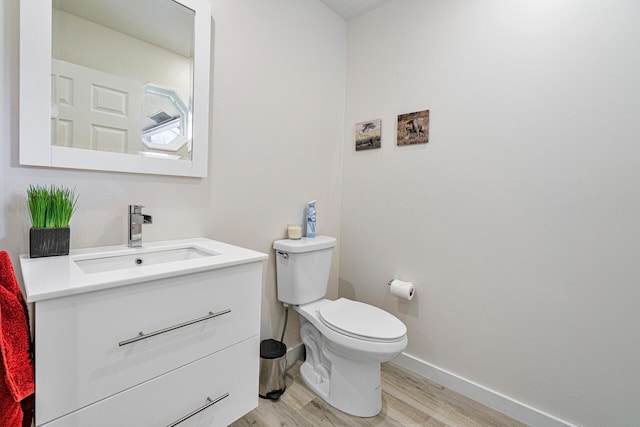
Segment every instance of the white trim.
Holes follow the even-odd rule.
[[[578,425],[551,415],[512,398],[431,364],[406,353],[402,353],[391,362],[452,390],[528,425],[539,427],[578,427]]]

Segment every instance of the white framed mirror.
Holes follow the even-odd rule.
[[[24,165],[153,174],[200,177],[207,176],[211,24],[211,5],[207,0],[28,0],[20,1],[20,164]]]

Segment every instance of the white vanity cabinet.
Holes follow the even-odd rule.
[[[175,270],[165,268],[168,264],[120,270],[96,276],[136,278],[133,282],[105,287],[95,275],[76,273],[74,259],[86,257],[72,252],[69,256],[43,260],[21,259],[28,301],[35,298],[36,404],[36,425],[56,427],[111,426],[226,426],[257,406],[258,393],[260,308],[263,254],[247,250],[243,259],[229,259],[230,245],[214,246],[215,241],[200,241],[200,247],[216,253],[209,261],[186,260],[174,263]],[[89,291],[83,292],[81,286],[67,285],[68,293],[57,289],[53,297],[46,297],[33,281],[39,276],[34,270],[48,263],[53,277],[56,271],[53,263],[64,263],[73,272],[66,279],[86,277]],[[172,273],[157,273],[164,268]]]

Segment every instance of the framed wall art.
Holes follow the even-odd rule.
[[[372,149],[381,147],[381,119],[378,119],[365,122],[357,123],[355,127],[355,147],[356,151]]]
[[[400,146],[418,144],[425,144],[429,142],[429,110],[423,110],[421,111],[398,115],[397,124],[397,145]]]

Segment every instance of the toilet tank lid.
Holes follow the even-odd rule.
[[[284,252],[295,253],[300,253],[320,250],[335,247],[336,245],[336,240],[334,237],[317,235],[315,238],[310,238],[304,237],[304,238],[295,240],[291,239],[286,239],[278,240],[274,242],[273,248]]]

